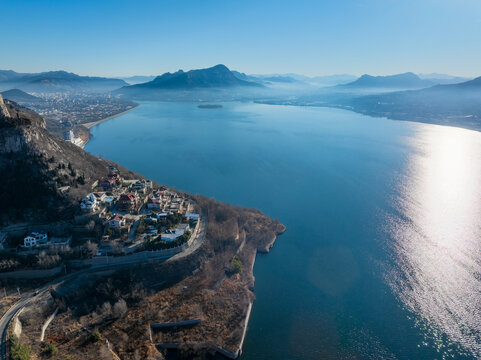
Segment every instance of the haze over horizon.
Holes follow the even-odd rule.
[[[478,35],[481,22],[481,3],[474,0],[453,1],[449,0],[404,1],[390,0],[350,0],[318,2],[309,0],[293,3],[268,0],[261,3],[248,0],[241,3],[216,0],[203,2],[187,1],[145,1],[132,6],[132,2],[110,0],[99,3],[89,0],[77,2],[18,0],[6,0],[1,3],[4,14],[13,14],[2,19],[9,43],[9,50],[0,58],[0,69],[11,69],[18,72],[40,72],[60,69],[82,75],[117,77],[137,75],[158,75],[167,71],[188,70],[208,67],[221,63],[232,69],[251,74],[296,73],[312,76],[344,73],[382,75],[407,72],[424,73],[442,73],[470,77],[478,77],[481,58]]]

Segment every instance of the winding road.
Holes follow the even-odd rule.
[[[103,271],[119,267],[127,267],[133,264],[144,262],[146,259],[138,259],[138,260],[130,262],[106,265],[101,265],[78,271],[56,279],[49,283],[35,290],[25,293],[23,297],[7,310],[0,320],[1,345],[0,354],[0,360],[7,360],[7,336],[9,325],[19,311],[31,302],[36,301],[36,298],[48,291],[49,291],[50,287],[72,279],[82,274],[89,273],[93,273],[97,271]],[[169,261],[177,260],[190,255],[194,252],[199,249],[205,238],[206,232],[206,218],[205,214],[202,214],[199,227],[194,240],[191,245],[185,250],[167,259]],[[148,262],[157,261],[166,261],[165,256],[164,258],[154,259],[149,259]]]

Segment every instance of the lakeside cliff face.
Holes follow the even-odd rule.
[[[4,103],[3,97],[0,93],[0,118],[9,118],[10,116],[9,112],[5,104]]]
[[[13,102],[0,100],[0,174],[9,174],[9,176],[0,176],[0,224],[18,221],[50,221],[55,219],[72,217],[77,207],[77,201],[90,191],[93,183],[100,178],[108,175],[108,166],[114,163],[99,159],[84,151],[75,145],[52,135],[46,128],[45,120],[34,112]],[[124,174],[127,178],[134,173],[122,168]],[[68,187],[67,193],[61,193],[57,190],[61,187]]]

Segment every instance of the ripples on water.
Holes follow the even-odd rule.
[[[365,360],[464,359],[481,358],[481,239],[481,134],[459,129],[370,118],[342,110],[230,103],[217,110],[198,109],[195,104],[159,103],[147,102],[134,111],[94,128],[94,137],[87,145],[87,150],[107,157],[162,182],[193,192],[199,192],[238,204],[260,208],[285,222],[288,229],[268,256],[256,262],[256,299],[246,339],[244,359],[361,359]],[[387,288],[383,275],[395,294]]]
[[[419,128],[419,133],[410,140],[415,151],[409,162],[409,168],[402,181],[396,206],[399,213],[389,219],[390,232],[395,241],[391,244],[393,266],[387,277],[389,283],[402,302],[418,317],[417,324],[426,334],[426,342],[420,346],[435,345],[443,359],[463,354],[481,358],[481,169],[481,137],[479,133],[449,127],[429,126]]]

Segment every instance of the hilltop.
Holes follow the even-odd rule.
[[[27,93],[19,89],[12,89],[5,91],[1,92],[1,93],[4,98],[18,103],[25,102],[31,103],[44,101],[40,98]]]
[[[346,89],[351,88],[355,89],[368,88],[391,89],[391,88],[400,89],[415,89],[424,88],[436,85],[436,83],[430,80],[422,79],[411,71],[406,73],[386,76],[372,76],[367,74],[363,75],[358,79],[347,84],[338,86]]]
[[[0,89],[7,89],[16,88],[25,91],[50,93],[51,92],[77,92],[81,91],[94,92],[102,92],[114,90],[128,84],[124,80],[99,77],[82,76],[64,71],[53,71],[38,73],[17,73],[11,70],[0,70]]]
[[[117,93],[129,96],[140,96],[144,95],[148,96],[156,92],[169,92],[190,91],[194,92],[216,90],[226,90],[246,89],[263,87],[262,85],[254,82],[240,79],[224,65],[217,65],[210,68],[186,71],[180,70],[174,73],[166,73],[157,77],[151,81],[145,83],[128,86],[123,87],[115,92]]]

